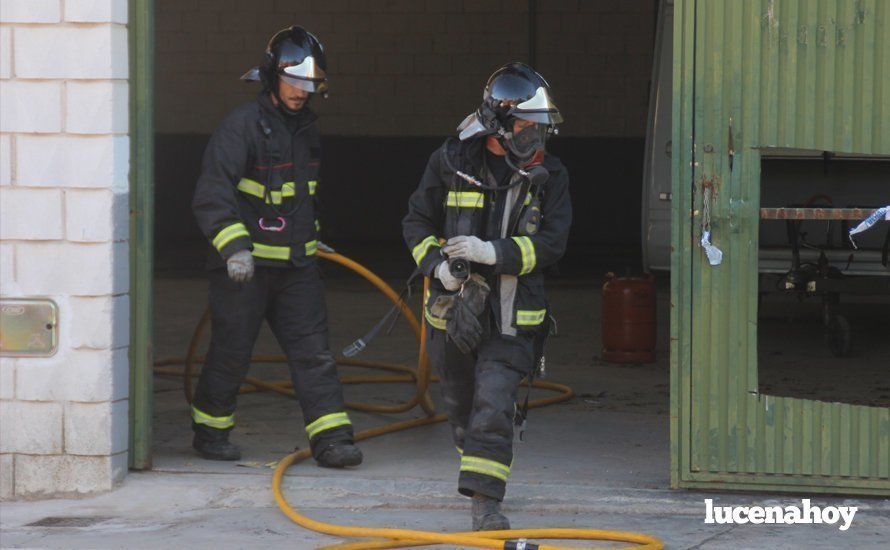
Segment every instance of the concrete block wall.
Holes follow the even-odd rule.
[[[127,469],[129,341],[128,173],[129,169],[127,0],[4,0],[0,5],[0,296],[6,298],[36,297],[53,299],[59,306],[59,351],[51,358],[0,358],[0,499],[109,490]]]
[[[275,31],[299,23],[318,35],[326,47],[329,67],[331,98],[314,100],[313,106],[322,116],[320,124],[325,135],[366,136],[439,136],[452,133],[457,124],[478,105],[486,78],[504,62],[529,59],[529,2],[525,0],[156,0],[157,132],[209,134],[229,110],[254,96],[259,86],[237,82],[240,75],[259,62],[267,41]],[[655,0],[538,0],[537,7],[536,67],[552,84],[557,102],[566,115],[562,135],[629,137],[645,135],[648,87],[653,53]]]

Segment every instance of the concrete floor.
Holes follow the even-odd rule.
[[[591,478],[589,462],[577,460],[578,456],[596,457],[598,483],[645,488],[666,487],[669,482],[667,304],[661,303],[658,362],[650,365],[616,365],[599,362],[599,300],[596,286],[568,284],[550,294],[560,322],[560,332],[548,347],[548,379],[571,385],[578,397],[568,402],[532,412],[525,443],[518,444],[513,480],[549,482]],[[369,459],[363,474],[384,479],[399,475],[433,479],[450,479],[457,464],[446,425],[418,429],[364,444]],[[239,398],[238,425],[232,436],[245,448],[245,462],[270,462],[305,444],[302,419],[296,404],[274,394],[250,394]],[[195,460],[189,447],[188,410],[182,396],[180,379],[156,377],[155,469],[190,472],[194,468],[227,471],[234,466]],[[158,281],[158,318],[172,321],[156,325],[158,357],[184,356],[186,345],[206,299],[206,283],[199,279]],[[332,349],[338,351],[369,329],[386,309],[386,300],[360,281],[335,277],[328,284]],[[359,358],[413,365],[416,361],[417,343],[406,324],[399,324],[392,334],[379,337]],[[347,400],[391,405],[408,399],[413,389],[408,385],[365,385],[346,387]],[[375,450],[407,446],[420,458],[414,470],[412,460],[374,460]],[[250,373],[267,380],[288,378],[284,364],[257,364]],[[395,417],[350,412],[358,429],[382,425]],[[254,353],[273,354],[280,353],[271,332],[264,327]],[[364,369],[344,367],[342,373],[363,373]],[[397,418],[419,417],[418,409]],[[527,469],[518,466],[524,460],[535,466]],[[431,467],[429,460],[441,461],[440,467]],[[438,390],[434,387],[433,398],[438,402]],[[531,397],[547,394],[535,391]]]
[[[890,537],[890,500],[822,498],[818,502],[861,506],[853,527],[845,533],[832,526],[704,525],[704,498],[713,498],[721,504],[799,504],[800,496],[702,493],[669,490],[668,297],[665,280],[659,285],[657,362],[650,365],[617,365],[600,362],[599,278],[561,280],[549,295],[560,324],[560,335],[552,340],[548,352],[548,379],[572,385],[577,395],[571,401],[531,412],[525,442],[516,444],[516,458],[505,504],[515,527],[555,526],[637,530],[663,538],[670,548],[790,548],[885,547]],[[158,376],[156,380],[154,471],[131,474],[119,490],[91,499],[3,503],[1,547],[102,547],[153,548],[171,546],[242,548],[282,543],[304,549],[335,542],[333,538],[312,533],[290,523],[276,508],[268,488],[272,463],[306,443],[297,404],[272,394],[246,394],[239,399],[238,424],[232,438],[244,448],[243,460],[234,464],[199,460],[190,449],[189,417],[180,379]],[[438,424],[363,442],[366,462],[354,471],[332,472],[304,463],[288,471],[285,493],[313,518],[347,524],[366,524],[454,531],[467,529],[467,501],[456,494],[457,459],[446,425]],[[782,340],[775,329],[787,325],[788,304],[770,302],[777,313],[763,322],[769,329],[761,337],[761,374],[785,391],[801,393],[824,391],[800,366],[815,356],[810,369],[830,378],[838,363],[823,359],[821,334],[793,327]],[[158,279],[157,283],[156,346],[158,358],[182,356],[206,301],[206,283],[201,279]],[[386,308],[386,301],[362,282],[335,274],[327,281],[333,350],[338,351],[372,326]],[[869,335],[844,367],[861,369],[861,387],[849,393],[863,396],[863,387],[887,384],[886,365],[890,363],[890,345]],[[360,357],[411,365],[416,359],[416,340],[403,324],[390,335],[382,336]],[[402,385],[365,385],[346,387],[347,399],[391,405],[409,398],[412,388]],[[77,516],[96,523],[86,527],[27,527],[29,523],[49,516]],[[270,381],[288,377],[283,364],[254,365],[251,374]],[[358,430],[395,421],[394,417],[350,412]],[[279,352],[271,333],[265,328],[254,351],[259,354]],[[800,310],[795,320],[811,319],[811,311]],[[867,394],[880,401],[887,389]],[[343,373],[360,373],[363,369],[343,368]],[[418,417],[419,410],[397,418]],[[881,305],[865,309],[881,312]]]

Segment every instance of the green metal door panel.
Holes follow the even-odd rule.
[[[130,345],[129,438],[129,467],[136,469],[150,469],[151,463],[153,393],[153,290],[154,164],[153,86],[154,60],[154,0],[129,0],[130,114],[130,254],[130,301],[131,336]]]
[[[739,2],[728,0],[681,0],[675,4],[674,69],[672,315],[672,481],[675,486],[712,486],[778,490],[837,491],[890,494],[890,410],[762,395],[757,384],[757,317],[760,181],[760,149],[779,147],[890,155],[890,3],[871,0],[766,0]],[[721,265],[711,266],[699,244],[705,216],[705,197],[709,197],[712,243],[724,251]]]
[[[691,326],[691,264],[693,253],[691,222],[692,202],[691,167],[693,160],[692,149],[693,145],[692,126],[693,121],[692,102],[694,35],[694,2],[682,1],[675,4],[674,14],[672,95],[673,99],[672,112],[672,203],[676,207],[672,210],[671,255],[672,273],[671,277],[670,344],[670,386],[671,413],[670,424],[671,446],[671,486],[676,487],[681,485],[680,473],[690,471],[690,444],[691,394],[690,388]]]
[[[752,16],[740,23],[759,35],[756,46],[761,84],[759,88],[760,127],[746,142],[762,147],[779,147],[879,154],[890,147],[890,125],[886,122],[890,113],[890,56],[887,45],[890,40],[890,7],[885,0],[763,0],[747,3],[752,9]],[[706,10],[723,1],[704,0],[699,6]],[[746,71],[745,78],[754,77]]]

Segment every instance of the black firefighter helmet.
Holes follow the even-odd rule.
[[[242,75],[241,79],[248,81],[261,81],[264,89],[277,94],[279,78],[290,85],[312,93],[319,93],[326,97],[328,86],[326,72],[326,60],[323,47],[319,40],[311,33],[299,26],[291,26],[276,33],[269,41],[261,64]]]
[[[476,111],[465,118],[458,127],[459,137],[463,140],[482,135],[496,135],[501,143],[522,160],[534,152],[534,148],[543,146],[543,142],[549,135],[557,133],[556,125],[563,122],[563,118],[552,98],[549,84],[543,76],[526,64],[519,62],[513,62],[501,67],[490,76],[484,89],[482,103]],[[536,123],[525,132],[525,136],[513,135],[514,119],[520,119]]]

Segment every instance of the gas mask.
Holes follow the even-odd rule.
[[[503,132],[500,141],[504,147],[514,155],[521,165],[523,165],[530,161],[536,152],[545,148],[545,142],[548,134],[548,130],[546,126],[541,124],[532,124],[522,129],[518,132]]]

